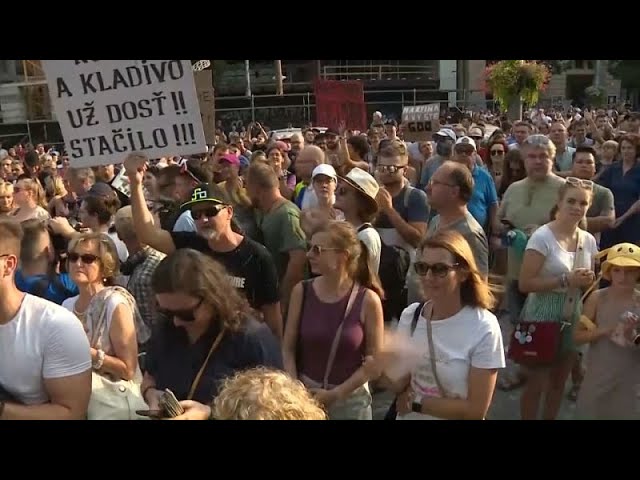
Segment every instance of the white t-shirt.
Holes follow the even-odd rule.
[[[548,225],[543,225],[534,232],[527,244],[526,250],[534,250],[545,256],[545,260],[541,269],[540,274],[545,277],[558,277],[564,273],[568,273],[574,269],[574,262],[575,252],[568,252],[561,247],[552,231]],[[598,252],[597,242],[592,234],[585,231],[581,231],[584,237],[583,244],[583,251],[584,255],[575,262],[575,268],[592,268],[595,257]],[[562,292],[563,288],[556,291]]]
[[[114,352],[110,340],[109,334],[112,322],[113,314],[117,306],[121,304],[128,305],[127,300],[119,293],[115,293],[109,296],[106,303],[106,324],[101,344],[101,348],[109,355],[113,355]],[[74,296],[63,301],[62,306],[71,312],[75,306],[79,297],[80,296]],[[91,339],[93,333],[90,325],[88,324],[86,336]]]
[[[357,237],[361,241],[366,245],[369,255],[370,260],[377,274],[379,270],[381,253],[381,239],[378,231],[374,228],[364,228],[358,232]]]
[[[464,307],[460,312],[449,318],[432,322],[432,333],[436,359],[436,366],[438,377],[449,398],[468,398],[468,375],[471,367],[483,369],[497,369],[506,367],[501,330],[497,318],[490,311],[478,308]],[[431,367],[426,320],[421,314],[418,320],[415,331],[410,340],[413,347],[421,352],[419,363],[412,373],[412,386],[416,394],[416,401],[420,403],[422,396],[441,397]],[[404,310],[399,321],[398,331],[410,337],[411,324],[414,313],[419,304],[415,303]],[[406,415],[397,417],[398,420],[438,420],[432,416],[411,412]]]
[[[107,235],[114,243],[116,247],[118,257],[121,263],[125,263],[129,255],[128,250],[125,244],[119,238],[116,232],[108,232]]]
[[[55,303],[27,294],[16,316],[8,323],[0,326],[0,383],[9,392],[24,404],[29,405],[48,403],[49,399],[44,387],[43,379],[52,379],[71,376],[85,372],[91,368],[91,360],[89,344],[82,325],[74,315]]]

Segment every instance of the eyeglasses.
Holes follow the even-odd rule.
[[[493,148],[490,152],[492,156],[501,156],[505,154],[504,150],[493,150]]]
[[[307,251],[311,254],[319,256],[322,255],[323,252],[328,251],[339,251],[342,249],[336,248],[324,247],[316,244],[314,245],[310,245]]]
[[[450,265],[443,263],[428,264],[428,263],[419,261],[414,264],[414,269],[417,275],[422,276],[426,276],[430,270],[435,277],[441,278],[445,277],[449,272],[460,265],[457,263]]]
[[[192,307],[188,309],[177,310],[165,309],[158,309],[158,312],[168,318],[177,318],[184,322],[190,323],[195,321],[195,312],[202,304],[204,300],[203,298],[199,298],[201,299]]]
[[[72,252],[68,254],[68,259],[70,263],[75,263],[79,260],[84,264],[89,265],[95,263],[99,258],[98,256],[91,254],[80,254],[76,252]]]
[[[376,168],[377,171],[384,173],[390,173],[392,174],[402,170],[402,169],[406,168],[406,166],[386,165],[378,165]]]
[[[213,218],[217,216],[225,207],[224,205],[215,205],[217,206],[212,206],[205,209],[192,210],[191,212],[193,220],[199,220],[203,218],[203,217],[208,218]]]
[[[574,187],[582,188],[586,189],[593,190],[594,186],[594,182],[590,180],[582,179],[575,177],[567,177],[565,182]]]

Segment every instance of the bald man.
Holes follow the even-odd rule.
[[[322,149],[314,145],[310,145],[303,148],[298,155],[296,162],[296,175],[299,181],[295,188],[294,192],[293,201],[301,210],[313,207],[317,205],[317,199],[312,189],[308,188],[311,183],[312,172],[317,166],[325,162],[325,155]]]

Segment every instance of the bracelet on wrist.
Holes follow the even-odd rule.
[[[101,369],[104,363],[105,357],[105,353],[103,350],[99,349],[98,351],[97,349],[96,359],[93,363],[92,365],[93,369],[97,370]]]

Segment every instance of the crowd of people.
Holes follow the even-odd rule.
[[[287,138],[272,140],[267,127],[255,123],[240,132],[217,130],[219,142],[201,155],[152,159],[132,153],[119,164],[80,168],[70,165],[66,156],[42,145],[0,149],[0,419],[372,419],[374,399],[384,403],[388,420],[486,419],[496,390],[521,388],[521,419],[555,419],[568,390],[580,419],[636,418],[640,335],[637,285],[640,276],[640,113],[598,110],[546,111],[534,108],[516,123],[485,113],[464,114],[458,124],[445,117],[428,141],[404,142],[403,127],[375,112],[369,131],[303,129]]]

